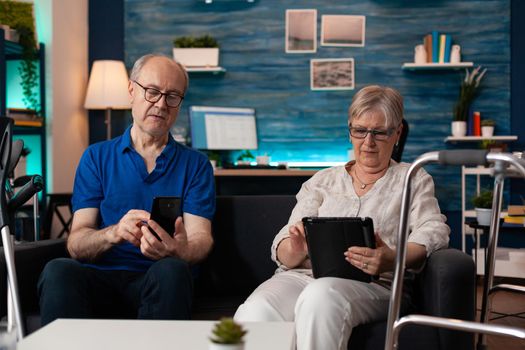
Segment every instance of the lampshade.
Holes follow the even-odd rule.
[[[109,60],[96,60],[93,64],[89,80],[84,107],[87,109],[130,109],[130,97],[128,93],[128,75],[123,61]]]

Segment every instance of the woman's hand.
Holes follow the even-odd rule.
[[[393,271],[395,266],[396,252],[385,244],[376,231],[375,235],[376,245],[376,249],[365,247],[350,247],[344,254],[346,260],[366,273],[372,275],[378,275],[384,272]]]
[[[291,250],[296,253],[302,256],[302,257],[306,256],[307,252],[307,245],[304,231],[304,227],[301,221],[289,227],[290,243]]]
[[[303,226],[302,222],[298,222],[289,227],[289,237],[282,240],[277,249],[277,259],[288,268],[294,268],[298,267],[307,268],[311,268],[309,260],[307,257],[307,245]]]

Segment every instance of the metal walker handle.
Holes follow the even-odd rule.
[[[442,165],[460,165],[473,166],[495,164],[495,189],[493,199],[493,207],[491,227],[496,233],[499,228],[499,215],[502,196],[503,180],[506,174],[508,164],[514,165],[517,174],[525,178],[525,161],[515,158],[512,154],[504,153],[489,153],[484,150],[445,150],[425,153],[417,158],[411,165],[405,177],[401,208],[396,257],[396,264],[390,300],[385,346],[385,350],[397,349],[399,332],[404,325],[414,323],[471,332],[485,333],[512,336],[525,339],[525,330],[513,327],[490,325],[476,322],[421,315],[410,315],[399,319],[404,275],[404,268],[406,261],[406,249],[408,233],[408,218],[412,180],[417,171],[424,165],[430,163],[438,163]],[[486,266],[486,274],[488,269],[493,272],[494,262],[490,261]],[[495,244],[489,244],[489,257],[495,248]],[[482,322],[486,321],[486,315],[482,318]],[[492,286],[492,277],[489,281]]]

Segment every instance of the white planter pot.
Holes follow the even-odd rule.
[[[219,64],[219,48],[173,48],[173,55],[175,60],[187,67],[217,67]]]
[[[491,219],[492,213],[492,209],[480,208],[475,208],[477,220],[479,225],[490,226]]]
[[[211,342],[209,344],[209,350],[244,350],[244,343],[236,344],[219,344]]]
[[[494,126],[482,126],[481,128],[481,132],[483,137],[489,137],[493,136],[494,132]]]
[[[458,137],[465,136],[466,134],[467,129],[467,125],[466,121],[453,121],[451,126],[452,132],[452,136]]]

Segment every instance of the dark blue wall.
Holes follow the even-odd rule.
[[[309,90],[309,62],[310,58],[352,57],[356,59],[356,88],[373,83],[393,85],[405,95],[406,113],[411,129],[404,159],[409,161],[422,152],[447,147],[442,141],[449,133],[450,115],[461,77],[459,72],[402,72],[401,64],[412,60],[413,46],[419,43],[424,34],[433,29],[451,33],[455,42],[462,46],[463,58],[489,68],[483,91],[475,106],[483,115],[495,119],[498,124],[497,134],[515,134],[521,137],[514,149],[525,149],[525,66],[525,43],[519,35],[525,32],[525,23],[521,20],[525,14],[525,2],[517,0],[469,1],[386,1],[377,0],[344,2],[263,0],[250,4],[240,0],[215,0],[211,6],[196,0],[153,1],[125,0],[112,1],[90,0],[90,34],[90,62],[96,58],[125,58],[128,69],[140,55],[153,51],[171,55],[171,40],[178,35],[211,33],[221,44],[221,64],[229,71],[223,76],[192,75],[189,94],[179,121],[180,125],[187,126],[187,107],[192,104],[231,106],[248,106],[257,108],[261,149],[271,153],[274,159],[303,160],[339,160],[345,156],[347,147],[345,125],[347,106],[354,92],[313,92]],[[367,16],[366,46],[362,48],[338,48],[318,47],[317,54],[284,54],[284,18],[286,8],[313,8],[318,10],[318,26],[322,14],[358,14]],[[459,169],[446,170],[435,167],[429,169],[436,178],[436,189],[442,207],[455,224],[459,226]],[[91,140],[103,140],[105,133],[104,123],[90,124]],[[111,20],[97,22],[96,18],[107,15]],[[523,185],[513,183],[511,188],[519,188],[523,194]]]
[[[89,37],[88,50],[89,72],[94,61],[107,59],[112,60],[124,60],[124,0],[118,0],[106,1],[102,0],[89,0],[88,13]],[[106,139],[106,133],[105,116],[104,111],[97,110],[89,111],[89,144]],[[112,135],[116,136],[120,135],[128,124],[131,122],[127,112],[117,110],[112,112]]]
[[[210,34],[216,37],[221,45],[221,63],[228,71],[223,75],[192,75],[190,87],[178,124],[187,127],[187,107],[194,104],[224,106],[256,107],[261,152],[269,152],[275,161],[345,161],[348,146],[346,122],[348,105],[355,91],[311,91],[309,64],[311,58],[331,58],[354,57],[356,89],[369,84],[387,84],[399,89],[405,98],[405,113],[411,127],[403,159],[410,161],[423,152],[445,148],[444,138],[450,134],[451,113],[463,75],[461,71],[430,71],[409,72],[400,70],[402,64],[413,60],[414,45],[421,43],[423,36],[432,30],[450,33],[454,41],[462,46],[463,59],[488,68],[481,96],[473,106],[485,116],[496,120],[498,134],[510,134],[510,1],[382,1],[360,0],[346,2],[265,0],[254,2],[217,0],[210,4],[193,0],[159,1],[125,0],[125,56],[128,67],[144,53],[157,52],[171,55],[172,41],[176,36]],[[284,50],[285,12],[287,8],[312,8],[318,10],[318,29],[323,14],[350,14],[366,16],[366,46],[362,48],[320,47],[315,54],[286,54]],[[436,168],[431,170],[437,181],[437,193],[446,209],[460,208],[458,170]]]

